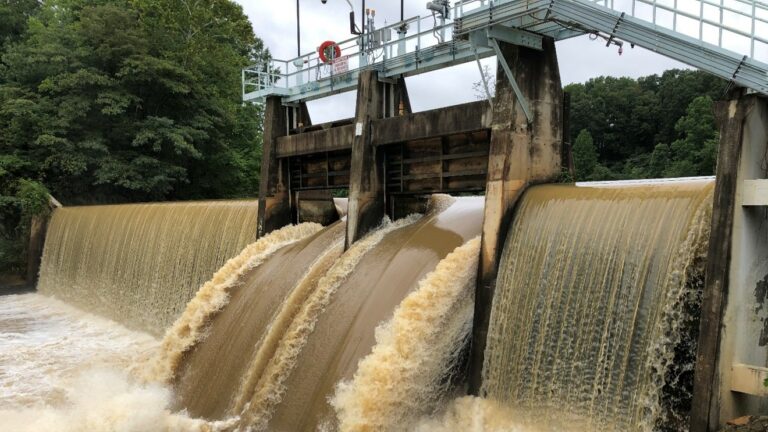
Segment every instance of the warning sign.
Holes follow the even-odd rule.
[[[332,64],[333,66],[333,71],[334,75],[341,74],[348,72],[349,68],[348,60],[348,56],[341,56],[341,57],[334,59]]]

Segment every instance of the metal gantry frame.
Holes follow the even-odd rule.
[[[281,96],[286,103],[319,98],[355,89],[360,71],[374,68],[385,78],[414,75],[498,55],[498,40],[534,48],[543,36],[561,40],[587,34],[602,38],[608,46],[636,45],[713,74],[736,84],[768,95],[768,2],[760,0],[463,0],[454,3],[450,18],[443,24],[432,25],[432,16],[410,18],[338,43],[342,55],[328,64],[323,62],[316,51],[288,60],[271,60],[242,70],[243,101],[259,102],[270,96]],[[530,120],[525,100],[518,93],[518,99]],[[516,85],[510,71],[504,69],[514,89]],[[413,33],[403,32],[406,27]]]

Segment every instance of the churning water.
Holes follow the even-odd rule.
[[[383,223],[345,251],[343,220],[325,228],[312,223],[283,228],[254,242],[255,204],[242,202],[90,207],[55,211],[44,256],[40,290],[81,308],[38,294],[0,297],[0,430],[41,431],[410,431],[649,431],[660,426],[679,431],[685,420],[696,312],[713,185],[711,180],[666,183],[533,187],[521,201],[505,243],[493,307],[484,370],[483,398],[462,396],[470,332],[484,199],[434,196],[427,213]]]

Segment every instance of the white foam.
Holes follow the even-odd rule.
[[[215,431],[227,427],[228,423],[212,423],[188,418],[184,413],[172,413],[168,407],[172,399],[170,390],[158,383],[139,384],[130,373],[157,351],[160,342],[146,334],[129,330],[112,321],[85,313],[59,301],[39,294],[0,296],[0,430],[19,432],[87,432]]]

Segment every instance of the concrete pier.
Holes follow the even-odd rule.
[[[274,230],[291,223],[291,212],[287,160],[277,158],[277,139],[282,136],[287,135],[287,119],[286,110],[283,106],[279,97],[269,97],[266,102],[265,109],[261,176],[259,198],[257,236],[261,236]]]
[[[696,361],[690,431],[695,432],[718,431],[726,421],[746,415],[768,412],[763,374],[768,360],[768,310],[765,303],[768,298],[768,225],[765,218],[768,205],[768,172],[765,163],[768,146],[768,99],[755,94],[745,94],[744,89],[735,89],[727,100],[717,103],[715,112],[720,128],[720,137],[710,237]]]
[[[527,187],[532,184],[556,181],[562,170],[563,153],[563,96],[554,41],[546,38],[541,51],[501,43],[502,52],[533,114],[533,119],[530,123],[516,99],[512,86],[508,80],[501,78],[497,80],[490,148],[481,252],[476,293],[475,311],[470,363],[470,392],[478,396],[480,389],[485,346],[498,267],[507,231],[512,219],[514,207]],[[504,77],[505,73],[499,63],[497,76]]]
[[[372,228],[379,224],[385,214],[385,209],[383,173],[383,152],[372,144],[371,137],[372,121],[380,119],[385,116],[384,100],[386,83],[379,83],[377,71],[368,70],[361,73],[359,80],[355,121],[354,125],[355,129],[352,144],[349,190],[349,200],[346,241],[345,247],[348,248]]]

